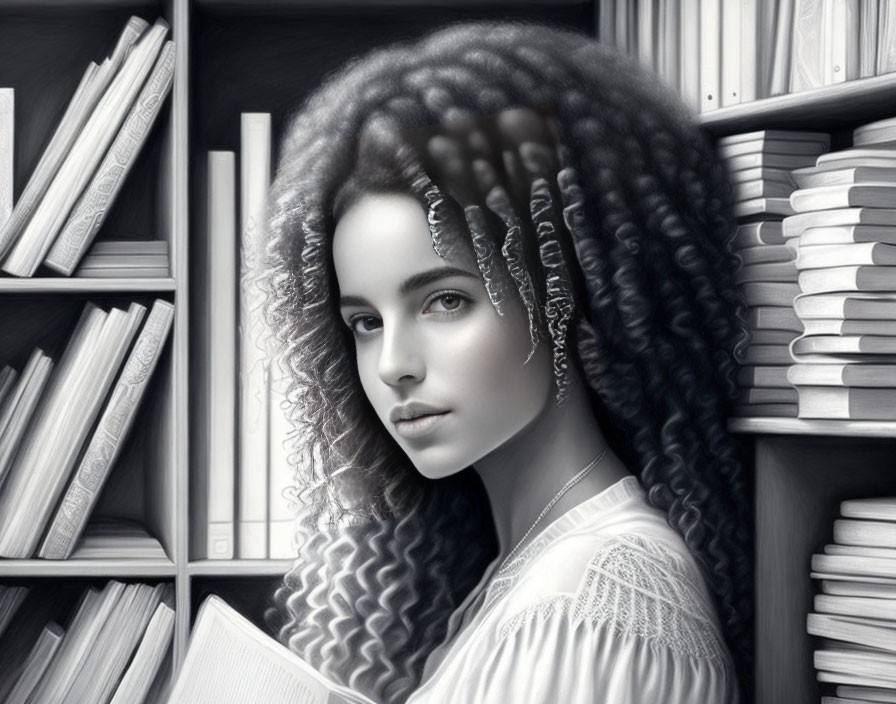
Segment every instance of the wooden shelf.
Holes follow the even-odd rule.
[[[71,293],[84,292],[88,293],[123,292],[167,292],[176,290],[175,280],[171,278],[117,278],[101,279],[79,278],[51,278],[0,278],[0,293]]]
[[[728,426],[730,431],[735,433],[754,434],[825,436],[878,438],[896,438],[896,421],[823,420],[787,418],[734,418],[729,421]]]
[[[740,132],[763,129],[815,129],[827,131],[834,129],[850,127],[893,115],[893,100],[896,96],[896,72],[801,92],[767,98],[703,113],[698,116],[698,123],[714,137]]]
[[[276,576],[286,574],[293,566],[295,560],[271,560],[261,559],[255,560],[238,559],[234,560],[198,560],[189,562],[188,573],[192,576]]]
[[[0,560],[0,577],[65,577],[176,577],[176,566],[172,561],[155,559],[147,560],[115,560],[109,559],[95,560],[91,559],[77,560],[43,560],[27,559],[25,560]]]

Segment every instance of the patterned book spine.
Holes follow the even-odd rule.
[[[14,131],[14,88],[0,88],[0,227],[4,224],[11,215],[13,207],[13,191]]]
[[[99,492],[122,448],[123,443],[131,427],[153,371],[158,361],[173,320],[173,305],[157,299],[125,365],[84,455],[51,524],[38,556],[48,559],[65,559],[69,557],[86,524],[87,519]]]
[[[170,42],[162,52],[147,82],[88,187],[77,203],[58,238],[51,248],[44,263],[49,267],[66,275],[71,275],[101,226],[124,181],[139,153],[172,85],[175,53],[174,45]]]

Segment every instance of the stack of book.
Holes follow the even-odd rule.
[[[241,152],[237,171],[237,155],[231,151],[213,151],[208,154],[206,227],[202,227],[204,254],[214,275],[200,276],[196,290],[206,316],[200,347],[207,352],[198,382],[207,390],[208,406],[199,413],[200,436],[205,437],[204,456],[197,460],[191,488],[193,557],[200,559],[253,559],[294,557],[294,467],[289,458],[291,425],[285,391],[288,376],[279,361],[272,359],[270,334],[263,316],[264,296],[255,279],[271,171],[272,138],[270,113],[244,113],[241,117]]]
[[[159,112],[172,83],[175,55],[173,42],[165,40],[169,27],[161,18],[151,27],[141,18],[131,17],[111,54],[101,65],[91,64],[84,75],[54,134],[9,216],[5,219],[0,209],[0,267],[6,273],[22,277],[32,277],[41,264],[61,274],[71,275],[96,235],[139,152]],[[0,136],[0,163],[3,159],[4,140]],[[7,120],[0,116],[0,133]]]
[[[133,302],[128,309],[113,308],[108,312],[90,301],[85,307],[71,337],[56,364],[45,352],[37,348],[0,405],[0,557],[27,558],[33,555],[49,559],[62,559],[70,556],[85,526],[98,494],[121,450],[161,353],[173,320],[173,305],[157,299],[148,315],[145,306]]]
[[[173,589],[171,585],[125,584],[112,580],[101,590],[90,588],[83,595],[73,614],[64,627],[50,616],[46,605],[26,602],[11,628],[9,638],[0,648],[0,699],[8,704],[25,704],[29,702],[62,702],[132,704],[162,701],[167,679],[163,666],[170,648],[174,626]],[[0,599],[5,591],[0,586]]]
[[[802,332],[802,327],[793,309],[793,300],[798,291],[794,251],[784,243],[782,218],[793,213],[789,197],[796,187],[790,175],[792,169],[814,164],[817,157],[829,149],[831,137],[826,133],[774,130],[766,130],[720,138],[717,143],[717,152],[724,159],[735,194],[735,216],[740,222],[733,247],[743,263],[735,278],[748,306],[744,315],[751,338],[738,379],[743,391],[738,414],[754,417],[795,417],[797,413],[797,395],[786,379],[787,369],[792,362],[788,345]]]
[[[834,543],[826,546],[822,554],[813,555],[811,577],[820,580],[821,593],[815,597],[814,611],[807,616],[807,632],[822,639],[814,657],[818,681],[836,684],[837,698],[825,698],[826,702],[896,702],[896,499],[892,498],[846,500],[841,503],[841,519],[834,522]]]
[[[606,0],[598,3],[598,38],[636,57],[678,91],[696,109],[706,111],[767,97],[896,71],[896,53],[889,49],[896,44],[896,7],[888,0],[700,0],[676,3],[670,0]]]
[[[797,252],[796,264],[801,295],[793,303],[805,331],[791,346],[795,363],[788,372],[788,380],[798,389],[800,418],[896,420],[896,150],[888,146],[893,138],[892,120],[861,127],[855,132],[858,146],[820,156],[814,166],[793,171],[793,176],[799,187],[791,196],[791,203],[797,214],[784,220],[783,235]]]
[[[163,278],[169,276],[168,243],[163,240],[147,240],[145,241],[102,241],[94,243],[74,272],[75,277],[109,278]]]

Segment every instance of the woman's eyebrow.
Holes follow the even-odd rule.
[[[442,279],[457,276],[470,278],[478,280],[478,275],[461,268],[449,266],[443,266],[424,271],[411,276],[402,282],[399,288],[399,293],[403,295],[422,287],[429,285]],[[370,306],[369,302],[364,297],[351,295],[340,296],[339,307],[350,307],[355,306],[359,307]]]

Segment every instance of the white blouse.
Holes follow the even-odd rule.
[[[663,513],[648,505],[639,481],[631,475],[568,511],[543,530],[514,560],[496,573],[498,559],[489,568],[481,581],[451,617],[448,633],[453,635],[428,658],[421,687],[408,699],[408,704],[566,703],[649,704],[709,703],[732,704],[738,700],[735,675],[708,592],[698,568],[681,537],[668,524]]]

